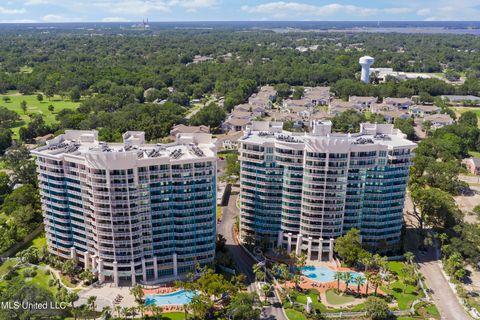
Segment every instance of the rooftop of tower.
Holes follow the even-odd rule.
[[[352,145],[370,145],[374,144],[386,146],[388,149],[395,148],[413,148],[417,144],[405,138],[407,137],[399,130],[394,128],[392,124],[380,124],[362,123],[358,133],[331,133],[332,122],[328,120],[316,120],[312,125],[312,132],[306,133],[296,133],[282,130],[281,123],[276,122],[273,126],[267,122],[253,122],[251,126],[247,127],[244,135],[240,140],[261,144],[267,142],[276,142],[298,144],[309,143],[317,141],[329,142],[336,144],[344,143]]]
[[[111,143],[103,142],[98,140],[98,131],[67,130],[66,132],[48,141],[46,145],[33,150],[31,154],[55,157],[60,157],[68,154],[74,157],[81,157],[87,155],[104,155],[108,157],[110,155],[115,159],[119,155],[127,155],[131,157],[135,156],[138,159],[168,158],[174,160],[182,160],[211,157],[215,157],[215,147],[211,135],[206,133],[200,133],[190,134],[186,133],[178,135],[176,142],[165,144],[149,144],[145,143],[145,133],[140,131],[130,131],[123,134],[123,143]]]

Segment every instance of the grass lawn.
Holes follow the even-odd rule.
[[[289,320],[306,320],[306,317],[300,312],[293,309],[285,309],[285,312]]]
[[[29,114],[43,114],[46,123],[49,124],[56,122],[55,115],[60,111],[64,109],[75,109],[81,104],[78,102],[64,101],[58,96],[53,97],[50,102],[44,95],[44,99],[41,103],[37,99],[37,95],[22,95],[15,91],[11,91],[6,94],[0,96],[0,106],[3,106],[18,113],[22,121],[17,124],[19,125],[11,129],[18,138],[18,132],[20,127],[30,122]],[[25,114],[20,105],[22,101],[26,101],[27,105],[27,110]],[[47,111],[50,104],[54,106],[54,112]],[[2,97],[9,97],[11,101],[5,102]]]
[[[49,274],[45,274],[45,271],[37,268],[35,277],[31,278],[25,278],[22,273],[22,271],[26,268],[21,268],[17,270],[18,275],[13,278],[14,279],[21,279],[25,281],[27,283],[32,284],[37,287],[44,289],[48,291],[53,295],[55,295],[57,291],[57,287],[56,286],[52,287],[49,287],[48,284],[49,280],[54,278]],[[8,281],[1,281],[0,286],[6,286],[8,285]]]
[[[351,302],[352,302],[356,299],[353,296],[349,295],[341,295],[336,293],[334,289],[332,289],[326,291],[326,295],[327,301],[329,304],[335,305],[339,305]]]
[[[219,207],[218,205],[216,215],[217,220],[221,219],[222,217],[222,207]]]
[[[318,309],[319,310],[323,313],[327,312],[327,308],[325,305],[320,302],[318,302],[318,291],[316,290],[310,289],[304,294],[299,295],[295,298],[298,303],[307,304],[307,297],[310,297],[312,300],[312,304],[314,309]]]
[[[479,120],[479,128],[480,126],[480,108],[476,107],[452,107],[453,110],[459,115],[460,115],[465,112],[470,111],[474,112]]]
[[[389,271],[398,275],[398,280],[392,283],[387,287],[383,287],[382,290],[388,294],[394,296],[401,311],[409,308],[414,300],[418,299],[423,297],[423,293],[414,286],[412,285],[406,284],[405,278],[406,278],[405,274],[403,273],[403,269],[405,265],[403,262],[392,261],[388,263]]]
[[[38,249],[39,250],[43,249],[42,248],[47,246],[47,242],[44,231],[36,237],[35,238],[28,242],[17,251],[18,252],[26,249],[32,246]]]
[[[475,157],[480,157],[480,152],[470,151],[468,152],[470,156]]]
[[[182,312],[171,312],[169,313],[164,313],[160,316],[162,316],[161,320],[184,320],[185,318],[185,314]],[[188,315],[188,318],[191,318],[191,315]]]
[[[9,259],[10,260],[6,260],[0,267],[0,277],[1,277],[5,274],[6,274],[9,268],[14,266],[18,263],[16,262],[18,261]]]

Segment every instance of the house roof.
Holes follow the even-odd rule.
[[[443,95],[442,98],[446,98],[450,101],[455,102],[459,102],[467,100],[474,101],[480,101],[480,97],[472,95]]]
[[[200,126],[189,126],[181,124],[180,125],[176,125],[171,129],[170,134],[174,136],[175,136],[180,133],[209,133],[211,129],[207,126],[202,125]]]
[[[440,123],[445,124],[454,122],[453,121],[453,119],[447,114],[432,114],[434,115],[429,115],[424,118],[425,121],[430,121],[434,123]]]
[[[470,158],[470,159],[475,167],[480,167],[480,158],[476,157],[474,157]]]
[[[384,102],[387,104],[404,104],[408,103],[412,104],[414,102],[409,98],[394,98],[388,97],[384,99]]]
[[[424,112],[429,112],[440,111],[440,108],[434,105],[416,105],[411,107],[413,111],[414,110],[420,110]]]
[[[305,90],[304,98],[311,100],[329,99],[330,97],[330,87],[315,87],[311,88]]]
[[[234,117],[230,119],[225,122],[227,123],[234,126],[243,126],[251,122],[251,119],[238,118]]]
[[[349,102],[365,103],[368,102],[375,102],[379,99],[377,97],[369,96],[350,96],[349,98]]]

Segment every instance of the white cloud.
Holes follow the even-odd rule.
[[[216,0],[171,0],[168,4],[171,6],[178,6],[190,9],[194,9],[205,8],[214,6],[219,2]]]
[[[47,4],[51,4],[53,2],[50,0],[28,0],[24,2],[24,5],[28,6],[43,5]]]
[[[38,22],[38,21],[31,19],[14,19],[12,20],[0,20],[0,23],[34,23]]]
[[[10,15],[21,14],[25,13],[26,11],[24,8],[16,9],[7,8],[0,6],[0,14],[6,14]]]
[[[150,13],[163,12],[171,12],[174,7],[180,7],[191,11],[197,9],[211,7],[217,4],[217,0],[122,0],[118,1],[108,0],[97,0],[93,5],[106,11],[112,13],[119,13],[133,15],[146,15]]]
[[[42,21],[47,22],[54,22],[52,23],[59,22],[68,22],[73,20],[68,18],[67,18],[63,16],[59,15],[51,14],[49,14],[42,17]]]
[[[382,9],[362,7],[351,5],[345,5],[337,3],[333,3],[320,6],[296,2],[288,2],[280,1],[278,2],[272,2],[261,4],[254,6],[247,6],[249,5],[242,6],[242,10],[250,13],[267,14],[277,18],[282,17],[317,16],[327,16],[337,14],[344,14],[363,17],[381,14],[383,13],[392,14],[401,14],[411,12],[411,8],[388,8]]]
[[[162,1],[125,0],[119,1],[102,1],[94,3],[93,5],[102,9],[108,12],[114,13],[118,13],[142,15],[155,12],[170,12],[170,7],[166,3]]]
[[[102,19],[102,22],[125,22],[129,21],[129,20],[122,17],[106,17]]]

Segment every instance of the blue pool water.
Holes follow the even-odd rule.
[[[146,296],[145,301],[145,305],[150,305],[154,304],[158,306],[167,305],[181,305],[189,303],[194,295],[194,293],[185,290],[181,290],[176,292],[168,294],[151,294]]]
[[[334,277],[335,273],[335,271],[325,266],[306,266],[301,269],[302,274],[309,278],[310,279],[317,282],[330,282],[335,281]],[[359,275],[363,276],[363,273],[351,272],[353,278],[357,277]]]

